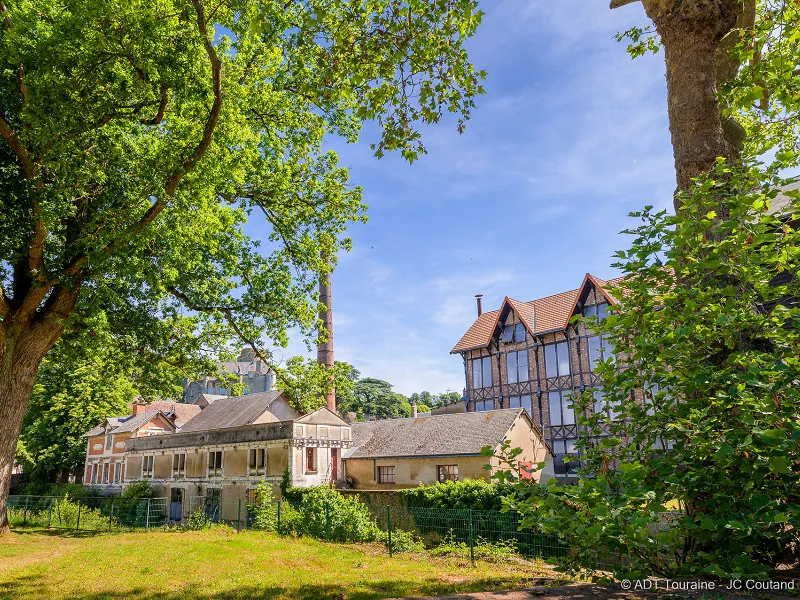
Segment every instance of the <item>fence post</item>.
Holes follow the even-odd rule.
[[[113,525],[113,516],[114,502],[114,498],[112,495],[110,500],[109,521],[109,531],[112,531]]]
[[[80,519],[81,509],[82,506],[80,502],[78,504],[78,509],[76,525],[76,530],[79,530]]]
[[[241,499],[239,499],[238,502],[237,524],[237,531],[241,533]]]
[[[280,535],[281,533],[281,506],[282,502],[278,500],[277,507],[277,534]]]
[[[54,499],[50,497],[48,516],[48,524],[47,526],[48,530],[51,526],[52,520],[52,515]]]
[[[26,501],[25,506],[23,510],[23,526],[25,526],[27,522],[27,510],[29,505],[30,497],[26,495]]]
[[[474,544],[473,523],[473,513],[472,509],[468,509],[469,531],[469,536],[470,554],[472,565],[475,566]]]
[[[390,558],[393,554],[391,533],[391,510],[389,505],[386,506],[387,520],[387,542],[389,554]]]
[[[325,507],[326,530],[326,541],[330,541],[331,536],[330,527],[330,507],[328,502],[326,502]]]
[[[146,531],[149,531],[150,511],[151,500],[149,497],[147,500],[146,525]]]

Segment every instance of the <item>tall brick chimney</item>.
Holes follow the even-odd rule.
[[[319,288],[320,302],[325,308],[325,310],[321,310],[319,315],[325,330],[327,331],[327,340],[318,342],[318,350],[317,359],[319,363],[328,367],[331,371],[331,378],[334,365],[334,346],[332,305],[331,278],[330,270],[323,275],[320,275]],[[332,380],[331,385],[325,396],[326,405],[329,410],[336,412],[336,406],[335,391]],[[327,261],[330,268],[330,258],[321,253],[322,258]]]
[[[147,411],[147,404],[138,399],[132,403],[132,416],[136,416],[143,413]]]
[[[477,304],[477,315],[481,317],[482,311],[482,294],[476,294],[475,296]]]

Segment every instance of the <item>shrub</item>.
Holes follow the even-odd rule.
[[[425,547],[422,541],[418,539],[414,533],[399,529],[393,529],[391,537],[392,553],[405,552],[420,552],[424,551]],[[379,531],[375,540],[383,544],[388,546],[388,534],[384,531]]]
[[[67,497],[65,498],[56,500],[53,504],[52,511],[51,524],[53,527],[66,528],[76,528],[82,530],[98,530],[107,529],[109,525],[109,521],[108,517],[102,514],[101,510],[88,507]]]
[[[273,531],[277,531],[278,513],[278,508],[273,495],[271,484],[264,482],[257,487],[255,491],[255,503],[248,506],[248,511],[254,513],[254,521],[253,525],[255,529]]]
[[[145,480],[137,480],[126,487],[120,496],[122,498],[155,498],[155,492],[150,482]]]
[[[460,481],[450,481],[428,485],[424,485],[401,491],[404,496],[409,507],[418,508],[431,508],[464,509],[499,511],[502,507],[502,498],[510,493],[512,489],[509,485],[501,483],[490,483],[484,480],[467,479]]]
[[[94,487],[77,484],[34,482],[29,482],[22,485],[19,490],[19,495],[41,496],[54,497],[63,497],[68,496],[75,499],[92,498],[104,497],[102,491]]]
[[[213,523],[206,513],[203,507],[201,507],[189,514],[186,523],[181,527],[185,530],[196,531],[209,529]]]
[[[300,518],[295,526],[297,533],[343,542],[364,542],[377,540],[378,528],[365,505],[355,498],[345,497],[334,489],[329,487],[308,488],[298,508]]]

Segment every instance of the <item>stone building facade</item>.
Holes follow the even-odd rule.
[[[477,319],[451,352],[462,355],[466,382],[466,402],[468,411],[483,411],[508,408],[525,408],[553,451],[556,476],[567,477],[573,474],[578,464],[565,462],[565,454],[575,454],[575,443],[579,436],[576,413],[569,406],[582,394],[592,394],[594,410],[613,411],[604,401],[601,381],[596,372],[597,362],[614,357],[614,350],[609,341],[599,336],[584,324],[571,322],[575,315],[595,316],[601,320],[617,302],[605,289],[614,283],[587,274],[579,288],[528,302],[522,302],[506,297],[500,309],[479,314]]]
[[[219,364],[220,375],[207,375],[196,381],[185,380],[184,385],[184,403],[195,404],[205,395],[213,397],[230,396],[233,384],[240,383],[244,386],[245,394],[273,391],[275,384],[275,374],[264,362],[260,360],[250,348],[243,348],[236,361],[223,362]]]

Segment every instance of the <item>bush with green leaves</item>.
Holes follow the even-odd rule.
[[[609,337],[618,351],[616,365],[609,360],[599,368],[605,385],[604,410],[595,413],[589,393],[576,399],[584,438],[578,445],[585,468],[578,486],[538,486],[518,483],[516,496],[506,500],[507,508],[522,513],[524,525],[567,538],[573,550],[562,565],[570,570],[595,569],[599,560],[614,558],[616,576],[634,578],[655,574],[665,576],[766,577],[779,563],[796,561],[800,544],[800,391],[800,311],[795,300],[800,297],[800,236],[795,215],[800,212],[797,192],[790,193],[783,215],[769,212],[781,180],[754,167],[733,170],[721,161],[714,174],[682,198],[683,207],[677,217],[648,208],[633,215],[640,223],[628,231],[634,238],[631,248],[616,255],[627,278],[611,293],[621,301],[621,308],[593,327]]]
[[[335,541],[348,542],[363,542],[374,541],[377,537],[378,529],[367,507],[356,498],[346,497],[331,487],[316,487],[308,489],[297,509],[299,516],[294,526],[296,533]]]
[[[138,498],[155,498],[155,491],[151,483],[146,480],[136,480],[125,487],[125,488],[120,496],[122,498],[129,498],[133,499]]]
[[[414,532],[407,531],[400,529],[392,529],[391,536],[391,545],[392,553],[400,553],[421,552],[425,550],[424,544],[417,536]],[[389,541],[388,532],[380,530],[377,534],[376,541],[388,547]]]
[[[501,483],[492,483],[479,479],[467,479],[459,481],[450,481],[428,485],[422,485],[401,491],[409,507],[420,508],[436,508],[486,510],[500,510],[502,506],[502,498],[513,491],[510,487]]]
[[[253,528],[261,530],[276,531],[278,523],[278,507],[273,494],[271,484],[264,482],[259,485],[255,491],[255,502],[247,507],[254,516]]]

